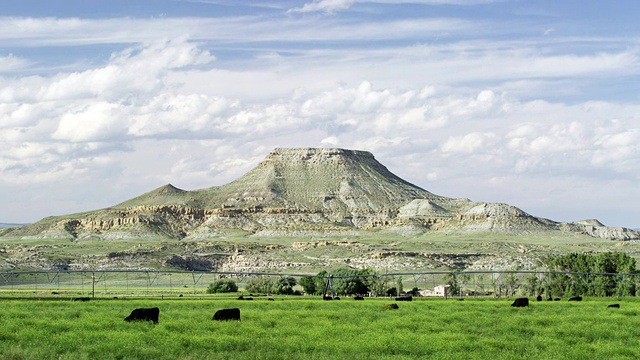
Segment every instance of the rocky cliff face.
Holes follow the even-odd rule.
[[[369,152],[339,149],[294,148],[273,150],[260,164],[240,178],[226,185],[193,191],[186,191],[167,185],[110,208],[76,215],[47,218],[35,224],[11,230],[7,235],[29,237],[111,238],[134,237],[182,238],[202,239],[213,236],[227,229],[237,229],[255,234],[268,235],[292,235],[322,233],[346,233],[363,230],[386,230],[412,234],[436,231],[489,231],[508,234],[531,234],[557,232],[586,234],[593,237],[617,240],[640,239],[640,232],[623,228],[609,228],[593,220],[574,223],[560,223],[536,217],[508,204],[487,203],[438,196],[399,178],[382,165]]]

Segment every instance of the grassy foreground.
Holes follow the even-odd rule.
[[[394,301],[379,299],[328,301],[303,299],[282,301],[276,297],[276,301],[198,300],[97,300],[88,302],[4,300],[0,302],[0,359],[304,359],[461,359],[640,359],[640,300],[586,299],[582,302],[532,302],[530,308],[512,308],[510,300],[476,299],[457,300],[421,299],[411,302],[398,302],[399,310],[383,310],[383,306]],[[123,320],[135,307],[160,307],[159,325],[148,322],[127,323]],[[243,321],[215,322],[210,320],[217,309],[240,307]],[[606,308],[613,301],[621,304],[620,309]]]

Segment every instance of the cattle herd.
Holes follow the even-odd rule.
[[[126,321],[151,321],[155,324],[158,324],[160,310],[157,306],[152,308],[137,308],[132,311],[131,314],[124,319]],[[217,310],[212,319],[217,321],[240,320],[240,308],[230,308]],[[529,298],[523,297],[521,298],[516,298],[511,305],[513,307],[529,307]],[[395,303],[383,305],[383,310],[399,309],[399,306]],[[395,297],[395,301],[411,301],[414,299],[411,296]],[[582,301],[582,297],[578,296],[568,298],[568,301]],[[620,304],[609,304],[606,308],[620,308]],[[339,297],[323,297],[324,300],[339,300]],[[253,300],[253,298],[240,296],[237,300]],[[88,301],[88,298],[74,298],[73,301]],[[355,296],[353,300],[364,300],[364,297],[359,296]],[[536,301],[542,301],[541,296],[537,296]],[[546,300],[561,300],[558,298],[549,298]],[[267,300],[273,301],[272,297]]]
[[[157,306],[153,308],[138,308],[133,310],[129,316],[128,316],[123,320],[127,321],[151,321],[155,324],[158,324],[160,310]],[[230,309],[223,309],[216,311],[212,319],[213,320],[240,320],[240,308],[232,308]]]
[[[529,299],[527,298],[516,298],[512,304],[510,305],[513,307],[525,307],[529,306]],[[568,301],[581,301],[584,299],[580,296],[576,296],[568,299]],[[620,304],[611,304],[606,307],[609,308],[620,308]],[[551,301],[559,301],[562,299],[558,298],[552,298],[550,297],[546,300]],[[542,301],[542,298],[539,294],[536,298],[537,301]]]

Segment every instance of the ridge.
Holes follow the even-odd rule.
[[[598,238],[617,240],[640,239],[640,232],[631,229],[606,227],[596,220],[586,220],[570,223],[561,223],[531,215],[514,206],[500,203],[476,202],[466,199],[450,198],[434,194],[399,177],[378,161],[371,152],[338,148],[275,148],[253,168],[235,180],[223,185],[189,191],[167,184],[109,208],[77,214],[46,218],[36,223],[11,230],[11,234],[65,236],[76,237],[83,233],[104,236],[113,231],[142,233],[179,238],[192,236],[202,238],[226,229],[242,230],[252,234],[338,233],[359,230],[382,230],[408,234],[419,234],[436,231],[492,232],[506,234],[547,234],[556,232],[585,235]]]

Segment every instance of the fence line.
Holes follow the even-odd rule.
[[[348,275],[330,275],[260,272],[226,272],[206,271],[150,270],[90,270],[10,271],[0,272],[0,294],[66,294],[99,296],[125,294],[166,296],[187,294],[204,294],[208,285],[220,279],[233,279],[241,286],[256,278],[294,278],[299,289],[304,285],[300,278],[315,279],[325,284],[342,280],[371,278],[378,281],[383,288],[395,288],[398,294],[404,289],[420,289],[427,295],[431,289],[438,297],[436,289],[440,287],[446,297],[453,280],[459,296],[480,295],[511,296],[527,287],[533,275],[542,284],[550,288],[553,279],[559,276],[567,276],[571,282],[577,283],[581,286],[589,286],[597,278],[620,279],[633,285],[640,284],[640,274],[634,273],[576,272],[538,270],[427,271]],[[371,295],[389,295],[379,292]]]

